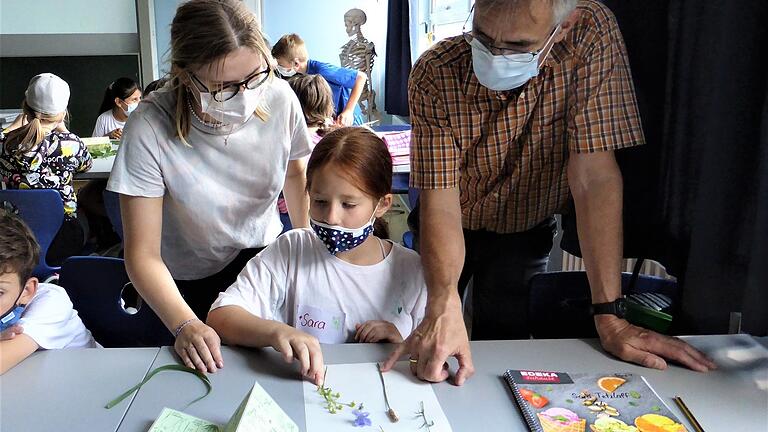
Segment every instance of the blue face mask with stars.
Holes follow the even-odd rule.
[[[362,244],[373,231],[374,217],[376,209],[375,210],[368,222],[360,228],[352,229],[340,226],[329,225],[316,221],[310,217],[310,225],[314,231],[332,255],[350,250]]]

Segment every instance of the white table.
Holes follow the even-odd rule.
[[[302,385],[294,366],[284,364],[280,356],[270,349],[259,350],[223,347],[225,368],[209,376],[214,388],[209,396],[185,409],[188,403],[204,393],[206,387],[193,375],[176,372],[163,372],[155,376],[136,394],[110,410],[103,408],[105,404],[138,382],[154,367],[176,362],[172,347],[155,348],[62,350],[37,352],[0,378],[0,430],[32,432],[55,430],[110,431],[146,431],[163,407],[175,408],[211,421],[225,423],[256,379],[302,429],[305,425]],[[462,388],[439,382],[433,387],[454,431],[527,431],[501,375],[505,369],[538,369],[574,372],[631,372],[644,375],[677,416],[684,418],[670,399],[677,394],[681,396],[707,432],[730,431],[768,431],[768,392],[755,387],[754,377],[768,380],[768,351],[747,335],[688,337],[688,342],[708,350],[717,350],[724,366],[719,370],[703,374],[673,366],[666,371],[651,370],[619,361],[605,354],[594,340],[538,340],[471,342],[476,374]],[[390,346],[375,344],[323,345],[326,364],[381,361],[389,354]],[[729,368],[725,346],[750,345],[759,358],[750,370]],[[768,338],[759,338],[758,343],[768,345]]]
[[[115,159],[115,155],[103,158],[94,158],[92,166],[89,171],[82,173],[77,173],[73,176],[75,180],[79,180],[108,179],[110,175]]]
[[[0,128],[4,128],[9,126],[22,112],[22,109],[0,109]]]
[[[768,431],[768,393],[757,388],[752,381],[752,374],[726,369],[703,374],[673,366],[667,371],[651,370],[619,361],[605,354],[594,340],[526,340],[514,341],[472,342],[472,351],[477,372],[463,387],[456,387],[447,383],[437,384],[433,387],[454,431],[527,431],[501,375],[507,369],[537,369],[573,372],[631,372],[644,375],[677,416],[687,423],[670,398],[680,395],[707,431]],[[214,389],[208,397],[186,408],[186,404],[204,393],[205,387],[195,378],[181,374],[159,374],[145,385],[133,402],[119,430],[124,432],[146,430],[164,407],[182,409],[189,414],[224,425],[256,379],[303,430],[305,423],[302,385],[295,368],[284,364],[280,356],[270,349],[258,350],[223,347],[225,368],[210,376]],[[385,345],[367,344],[323,345],[325,360],[327,364],[381,361],[387,357],[390,348]],[[751,337],[742,336],[712,336],[687,338],[693,345],[719,347],[732,343],[755,343]],[[174,356],[170,347],[161,350],[152,367],[174,362]],[[765,361],[758,373],[768,378],[768,351],[759,346]]]
[[[105,404],[141,380],[145,377],[160,348],[136,348],[132,349],[81,349],[38,351],[0,377],[0,430],[26,432],[61,430],[66,431],[116,431],[130,406],[131,398],[109,410],[103,408]]]

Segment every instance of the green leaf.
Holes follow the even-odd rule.
[[[548,385],[545,387],[545,391],[549,392],[553,391],[553,387],[552,385]]]
[[[651,410],[657,412],[661,410],[661,408],[659,406],[655,405],[651,407]]]
[[[569,399],[566,399],[566,402],[569,403],[573,403],[573,400]]]
[[[634,407],[638,406],[638,403],[633,401],[631,401],[627,403],[631,406],[636,406]]]
[[[636,398],[634,399],[639,399],[641,398],[641,394],[638,392],[633,390],[629,392],[631,397]]]
[[[140,388],[155,375],[160,372],[167,371],[179,371],[192,374],[198,377],[205,385],[207,389],[205,394],[190,402],[187,406],[188,406],[200,400],[208,395],[212,389],[212,385],[207,375],[197,370],[178,364],[167,364],[169,365],[160,366],[151,371],[143,380],[110,402],[104,407],[107,409],[111,409]]]

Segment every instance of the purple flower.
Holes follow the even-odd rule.
[[[371,426],[372,424],[371,420],[368,418],[369,414],[368,412],[364,412],[356,409],[351,412],[356,416],[354,422],[354,426],[359,427],[367,426]]]

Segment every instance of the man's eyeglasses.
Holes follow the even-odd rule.
[[[213,99],[218,102],[224,102],[231,99],[236,96],[243,87],[247,89],[255,89],[264,83],[269,77],[270,68],[267,68],[261,71],[258,71],[252,74],[244,80],[238,83],[229,84],[218,90],[209,90],[201,80],[193,74],[191,74],[192,79],[206,92],[210,93]]]
[[[521,51],[513,48],[494,46],[491,40],[484,35],[476,34],[472,31],[467,31],[467,27],[473,15],[474,5],[473,5],[467,18],[462,28],[462,33],[465,40],[470,45],[474,39],[476,40],[493,55],[501,55],[511,61],[522,63],[529,63],[533,61],[539,53],[543,51],[559,28],[559,25],[552,30],[543,46],[537,50],[532,52]]]

